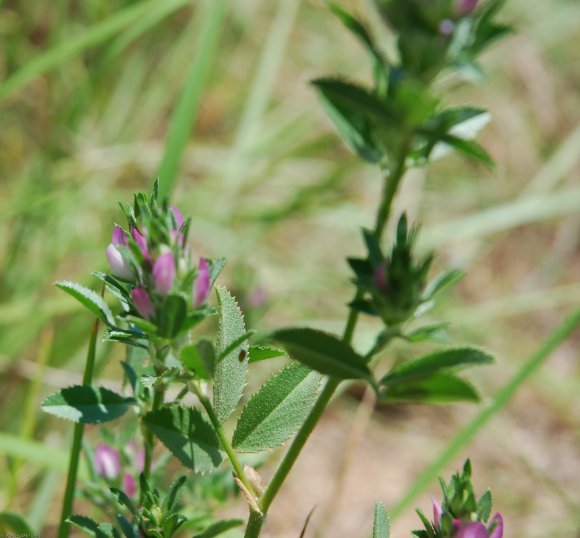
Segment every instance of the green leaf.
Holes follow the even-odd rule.
[[[446,322],[442,322],[420,327],[404,335],[404,338],[409,341],[415,343],[429,341],[441,343],[449,342],[450,338],[447,329],[450,323]]]
[[[106,388],[87,385],[78,385],[63,389],[47,397],[42,403],[42,410],[57,417],[77,422],[93,424],[107,422],[120,417],[136,402],[133,398],[124,397]]]
[[[32,528],[25,518],[19,514],[7,511],[0,512],[0,526],[1,536],[15,536],[19,535],[32,537],[38,535],[32,529]]]
[[[214,523],[207,528],[200,534],[195,535],[193,538],[212,538],[221,534],[244,523],[244,521],[239,519],[231,519],[227,520],[222,520]]]
[[[479,500],[477,505],[479,514],[482,521],[487,522],[487,521],[491,514],[492,508],[492,496],[491,492],[488,488],[482,495]]]
[[[411,381],[418,380],[443,371],[493,363],[493,357],[489,354],[477,348],[465,347],[463,348],[454,348],[437,351],[420,357],[395,367],[381,379],[380,384],[390,386]]]
[[[442,374],[434,374],[429,377],[416,380],[412,380],[391,386],[387,386],[387,391],[384,397],[380,398],[382,403],[403,402],[434,403],[448,403],[462,401],[467,401],[476,402],[480,400],[478,394],[471,384],[453,375],[441,373]]]
[[[305,419],[316,398],[320,381],[320,376],[300,363],[293,363],[269,379],[261,388],[248,402],[242,412],[232,439],[232,444],[235,449],[244,452],[257,452],[275,448],[283,443],[298,430]]]
[[[277,348],[266,346],[258,345],[254,345],[249,347],[249,363],[252,363],[264,360],[286,356],[286,352]]]
[[[215,351],[211,342],[204,338],[193,344],[186,346],[182,349],[180,357],[184,365],[195,372],[198,378],[206,380],[210,380],[213,378],[215,365]]]
[[[187,306],[184,298],[179,295],[168,295],[165,300],[160,315],[160,334],[168,338],[173,338],[180,332],[185,320],[187,312]]]
[[[214,406],[220,422],[225,421],[237,405],[241,398],[245,384],[248,363],[247,356],[247,343],[244,340],[215,365],[213,396]],[[237,341],[246,334],[243,315],[234,297],[225,288],[218,286],[216,290],[218,305],[218,317],[219,329],[215,352],[218,356],[229,347],[232,343]]]
[[[376,502],[375,505],[374,511],[373,534],[373,538],[390,538],[390,527],[388,515],[382,502]]]
[[[381,102],[365,89],[359,86],[336,79],[318,79],[311,82],[318,91],[323,106],[336,127],[347,146],[364,160],[374,164],[380,162],[385,151],[377,135],[377,123],[392,124],[392,117],[385,109]]]
[[[89,535],[95,538],[121,538],[117,530],[110,523],[103,523],[99,524],[93,520],[85,516],[77,515],[73,515],[68,518],[69,522],[86,532]]]
[[[457,269],[452,269],[443,273],[430,282],[423,295],[423,300],[427,301],[431,299],[436,295],[445,289],[459,282],[465,275],[464,271]]]
[[[144,418],[144,422],[147,428],[155,434],[183,465],[197,472],[204,472],[212,470],[220,464],[223,459],[219,449],[220,443],[210,423],[204,419],[200,412],[196,409],[179,406],[167,406],[149,413]]]
[[[102,297],[92,290],[74,282],[66,281],[57,281],[55,285],[73,297],[89,310],[102,321],[109,326],[114,327],[115,325],[115,320],[112,312]]]
[[[288,353],[290,357],[323,374],[340,379],[356,379],[371,378],[371,373],[363,358],[359,355],[347,344],[343,342],[334,335],[310,328],[288,328],[276,331],[272,334],[272,338],[281,343]]]

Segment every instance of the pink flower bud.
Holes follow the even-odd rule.
[[[131,292],[133,303],[138,313],[146,320],[150,320],[155,310],[154,305],[148,293],[144,288],[136,287]]]
[[[467,15],[471,13],[475,8],[479,0],[460,0],[457,6],[456,10],[459,15]]]
[[[175,206],[171,206],[171,209],[173,213],[176,222],[177,228],[175,229],[179,230],[184,222],[184,219],[182,214],[180,210]]]
[[[108,259],[111,272],[116,277],[126,280],[134,280],[134,273],[133,269],[124,259],[120,252],[112,242],[106,249],[106,255]]]
[[[127,473],[123,476],[122,484],[122,488],[129,498],[135,498],[137,491],[137,486],[136,482],[134,478],[131,474]]]
[[[487,530],[484,524],[478,521],[479,522],[473,522],[462,524],[454,536],[454,538],[488,538]]]
[[[125,232],[122,228],[115,224],[112,234],[112,245],[120,245],[127,246],[128,242],[127,237]]]
[[[167,295],[172,287],[176,272],[175,267],[173,252],[169,252],[159,256],[153,266],[153,280],[156,291],[162,295]]]
[[[147,242],[144,236],[140,234],[138,230],[132,227],[131,230],[131,234],[141,253],[145,259],[149,261],[151,260],[150,255],[148,249]]]
[[[384,293],[387,289],[387,285],[385,276],[386,268],[386,261],[383,261],[378,267],[375,272],[374,276],[374,280],[377,287],[380,291]]]
[[[99,444],[95,450],[94,461],[95,470],[99,475],[111,480],[115,479],[120,474],[121,464],[119,454],[117,450],[106,444]]]
[[[489,536],[489,538],[503,538],[503,519],[502,515],[498,511],[491,520],[490,525],[496,523],[495,528]]]
[[[139,448],[135,440],[130,440],[126,447],[127,452],[134,468],[139,473],[143,471],[144,467],[144,451]]]
[[[206,259],[202,257],[200,257],[198,268],[198,273],[195,284],[195,300],[194,302],[195,306],[199,306],[205,302],[209,296],[211,284],[209,266]]]
[[[434,526],[437,530],[438,529],[440,528],[442,512],[441,506],[433,499],[432,498],[433,508],[433,520]]]

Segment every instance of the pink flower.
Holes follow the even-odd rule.
[[[440,505],[433,499],[432,498],[433,508],[433,519],[434,527],[438,529],[440,528],[442,512],[442,509]]]
[[[198,269],[198,273],[195,284],[195,298],[194,302],[195,306],[199,306],[205,302],[209,296],[211,284],[209,266],[205,258],[201,257],[199,261]]]
[[[94,458],[94,464],[96,472],[100,475],[110,480],[114,479],[120,474],[121,464],[119,454],[117,450],[106,444],[101,444],[96,447]]]
[[[184,222],[184,219],[182,214],[180,210],[175,206],[171,206],[171,209],[173,213],[175,220],[177,226],[176,229],[179,230]]]
[[[133,303],[138,313],[146,320],[150,320],[155,310],[155,307],[148,293],[144,288],[136,287],[131,292]]]
[[[115,244],[111,243],[106,249],[106,255],[108,259],[111,272],[116,277],[126,280],[133,280],[134,276],[133,268],[126,262],[121,253],[117,248]]]
[[[112,245],[120,245],[127,246],[128,242],[127,237],[125,232],[122,228],[115,224],[112,234]]]
[[[162,295],[167,295],[172,287],[176,272],[175,269],[174,257],[172,251],[159,256],[153,266],[153,280],[156,291]]]
[[[458,14],[461,15],[467,15],[471,13],[475,8],[478,2],[478,0],[460,0],[458,4],[456,9]]]
[[[132,227],[131,229],[131,234],[141,253],[146,260],[151,261],[151,258],[148,249],[147,242],[144,236],[140,234],[138,230]]]
[[[489,538],[503,538],[503,517],[499,512],[495,514],[490,523],[490,526],[496,524],[495,528],[489,536]]]
[[[128,497],[133,498],[136,496],[137,490],[137,486],[136,482],[134,478],[131,474],[127,473],[123,475],[122,486],[122,490],[126,493]]]
[[[455,534],[453,538],[488,538],[487,529],[483,523],[478,521],[479,522],[472,522],[461,525]]]

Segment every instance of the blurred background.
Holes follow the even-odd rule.
[[[307,83],[313,77],[337,73],[364,80],[370,76],[364,53],[319,0],[73,1],[4,0],[0,5],[0,477],[0,508],[26,513],[50,537],[58,520],[71,426],[39,413],[39,401],[50,392],[80,380],[92,318],[76,302],[52,286],[56,279],[76,280],[97,290],[90,272],[107,268],[104,253],[114,221],[122,219],[116,201],[129,201],[134,190],[148,190],[155,175],[174,187],[174,202],[193,217],[193,250],[207,256],[226,256],[229,262],[221,281],[233,290],[246,310],[248,325],[263,331],[286,324],[306,324],[341,332],[351,294],[346,257],[363,253],[359,227],[372,225],[381,180],[342,146]],[[440,84],[450,103],[488,107],[493,119],[478,138],[498,162],[493,172],[452,156],[407,175],[395,212],[407,211],[422,222],[422,247],[438,249],[435,271],[458,265],[469,274],[430,315],[435,320],[450,320],[455,342],[481,344],[497,355],[497,365],[468,374],[487,399],[517,371],[580,300],[580,96],[580,3],[573,0],[509,0],[503,15],[518,31],[482,58],[488,79],[476,86]],[[272,509],[266,535],[297,538],[309,511],[316,505],[308,535],[367,537],[375,499],[394,507],[447,443],[481,408],[467,404],[440,407],[398,406],[367,411],[361,391],[354,387],[332,404]],[[447,478],[470,455],[478,489],[490,488],[506,522],[506,537],[580,537],[580,334],[562,344],[508,405],[439,473]],[[419,527],[414,504],[430,513],[430,497],[440,497],[436,480],[393,523],[393,536],[409,536],[409,529]],[[99,350],[99,373],[105,386],[121,376],[122,347],[102,344]],[[371,21],[387,48],[393,40],[378,23],[371,0],[340,3]],[[363,345],[372,337],[374,326],[365,319],[354,343]],[[409,349],[399,344],[384,360],[409,356]],[[263,379],[273,366],[256,367],[255,380]],[[242,500],[227,512],[245,518]],[[262,471],[269,477],[276,453]]]

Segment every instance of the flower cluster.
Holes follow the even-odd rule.
[[[167,201],[158,202],[155,190],[151,195],[140,193],[135,196],[134,204],[123,208],[127,217],[128,225],[127,230],[116,223],[113,230],[111,242],[106,249],[111,274],[105,282],[111,291],[120,298],[127,315],[139,318],[156,327],[156,333],[160,336],[173,338],[180,332],[191,328],[200,317],[212,286],[212,274],[219,271],[211,261],[203,257],[195,259],[187,243],[190,219],[185,220],[177,207],[168,205]]]
[[[492,504],[492,498],[489,490],[482,495],[479,500],[476,499],[471,481],[471,465],[468,459],[464,466],[463,472],[454,474],[449,484],[441,483],[444,496],[442,505],[433,499],[433,522],[429,521],[420,510],[417,511],[425,526],[424,530],[413,531],[414,535],[420,538],[503,538],[503,516],[498,512],[490,519]]]

